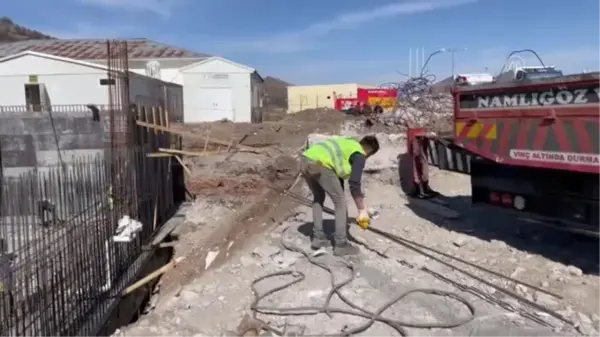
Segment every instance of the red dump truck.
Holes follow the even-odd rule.
[[[454,131],[444,134],[429,129],[408,129],[408,153],[412,159],[412,191],[421,197],[432,197],[436,195],[428,185],[426,165],[432,165],[444,169],[471,175],[472,204],[482,203],[493,205],[517,212],[521,212],[529,218],[569,231],[597,237],[599,230],[599,190],[600,154],[599,143],[600,85],[598,72],[557,77],[483,84],[455,88],[453,92],[454,106]]]

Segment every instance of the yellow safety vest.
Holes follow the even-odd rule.
[[[347,137],[333,137],[328,140],[310,146],[303,154],[306,158],[320,163],[327,168],[333,170],[338,177],[345,179],[349,177],[351,172],[350,157],[354,153],[358,152],[364,155],[365,153],[361,145],[357,140]]]

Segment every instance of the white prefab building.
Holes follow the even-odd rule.
[[[263,80],[254,69],[220,57],[212,57],[181,69],[181,75],[184,86],[184,123],[192,123],[223,120],[239,122],[251,122],[260,120],[259,112],[262,105],[262,99],[264,91]]]
[[[181,85],[185,88],[183,99],[184,122],[191,123],[222,120],[226,119],[236,122],[258,122],[262,120],[261,110],[264,91],[262,77],[252,68],[220,57],[216,57],[179,48],[146,39],[127,40],[129,71],[142,75]],[[7,57],[27,51],[37,52],[103,66],[107,65],[107,49],[106,40],[30,40],[17,42],[0,44],[0,58]],[[83,101],[86,96],[78,96],[77,100]],[[0,95],[0,105],[5,104]],[[0,77],[5,73],[0,72]]]
[[[101,83],[107,80],[107,68],[102,65],[31,51],[25,51],[0,59],[0,106],[26,107],[32,109],[62,105],[79,106],[91,105],[102,106],[109,104],[109,93],[108,86]],[[163,105],[168,107],[173,114],[181,113],[183,90],[182,86],[130,72],[129,81],[129,95],[132,103],[141,103],[151,105]],[[173,119],[182,117],[174,115]]]

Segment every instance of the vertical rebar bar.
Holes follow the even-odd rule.
[[[73,335],[84,330],[86,321],[101,319],[105,313],[97,310],[108,310],[109,292],[115,290],[116,280],[127,276],[132,262],[142,253],[142,245],[148,243],[173,210],[172,172],[170,158],[150,158],[145,154],[158,151],[159,147],[171,147],[172,143],[180,145],[179,138],[137,127],[136,118],[157,107],[162,114],[165,105],[132,107],[129,95],[128,47],[125,41],[106,41],[108,93],[109,102],[100,117],[108,122],[104,154],[92,157],[76,158],[67,163],[23,173],[17,177],[5,177],[0,164],[0,279],[0,334],[8,336],[39,335]],[[119,218],[126,215],[143,223],[142,231],[137,239],[129,243],[115,243],[111,240]],[[10,256],[6,268],[9,272],[4,274],[3,261]],[[154,227],[154,214],[159,221]]]

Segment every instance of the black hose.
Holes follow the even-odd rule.
[[[423,329],[438,328],[452,328],[463,325],[474,319],[475,315],[475,307],[466,299],[455,293],[434,289],[425,288],[406,291],[399,294],[391,299],[373,313],[355,304],[342,294],[340,289],[354,280],[356,275],[353,265],[342,258],[343,265],[351,272],[351,276],[337,284],[333,272],[327,264],[318,261],[315,257],[282,238],[282,244],[287,249],[302,254],[310,263],[323,269],[329,273],[332,287],[327,296],[323,306],[305,306],[285,308],[266,306],[259,306],[259,302],[266,297],[300,282],[305,279],[305,274],[294,271],[282,271],[269,274],[256,279],[252,283],[251,288],[255,297],[249,308],[253,311],[253,315],[256,320],[257,314],[280,315],[290,316],[295,315],[313,315],[324,313],[330,316],[333,312],[362,317],[369,319],[366,323],[345,331],[327,336],[351,336],[367,330],[376,322],[384,323],[396,330],[403,336],[407,336],[406,327]],[[407,296],[416,293],[421,293],[451,298],[465,305],[469,311],[469,317],[459,318],[447,323],[420,323],[388,318],[381,316],[386,310]],[[281,276],[293,276],[294,279],[282,285],[260,294],[256,289],[256,284],[267,279]],[[354,310],[332,307],[330,303],[334,295]],[[266,330],[282,335],[280,331],[265,325]],[[282,234],[284,238],[287,228]]]
[[[367,229],[374,233],[389,239],[417,253],[427,257],[454,270],[464,274],[517,300],[558,319],[563,322],[574,326],[574,323],[560,314],[554,311],[529,300],[526,298],[504,288],[496,285],[472,273],[462,269],[424,251],[427,250],[450,258],[464,263],[468,262],[456,257],[444,253],[434,249],[380,230],[373,227]],[[472,264],[476,268],[512,281],[534,289],[539,289],[536,287],[528,284],[495,272],[483,267]],[[310,206],[311,202],[307,199],[290,191],[284,191],[285,195],[294,199],[305,206]],[[331,214],[335,213],[331,208],[323,207],[324,212]],[[549,293],[551,295],[556,297],[560,296]]]
[[[403,245],[405,243],[421,249],[427,250],[450,259],[454,260],[480,270],[501,278],[543,293],[554,297],[558,299],[563,299],[563,297],[541,288],[505,275],[495,271],[454,256],[416,242],[395,236],[372,227],[367,229],[377,234],[396,241],[402,241]],[[311,207],[310,201],[298,195],[291,192],[284,192],[284,194],[293,199],[306,206]],[[332,215],[335,213],[332,209],[325,207],[323,211]]]

